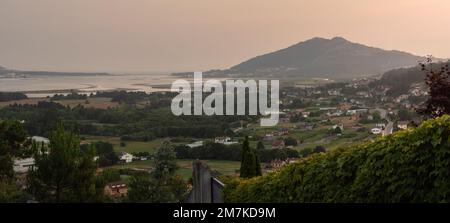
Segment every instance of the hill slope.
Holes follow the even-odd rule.
[[[339,149],[322,154],[317,154],[285,167],[279,171],[271,173],[266,176],[239,181],[235,179],[226,181],[224,196],[226,202],[364,202],[379,202],[383,203],[396,202],[450,202],[450,143],[448,139],[450,132],[450,116],[443,117],[427,121],[415,129],[402,131],[375,141],[348,148]]]
[[[253,58],[230,68],[227,72],[232,73],[263,75],[275,74],[276,75],[292,75],[310,77],[335,78],[350,78],[359,77],[363,75],[375,75],[380,74],[392,69],[402,67],[407,67],[417,65],[418,61],[425,58],[399,51],[389,51],[351,42],[341,37],[336,37],[332,39],[315,38],[296,44],[287,48]]]
[[[425,72],[422,70],[420,66],[416,66],[409,68],[403,68],[391,70],[383,74],[381,78],[373,83],[372,82],[372,87],[383,86],[388,87],[391,89],[386,93],[390,96],[398,96],[402,94],[407,94],[409,89],[411,85],[416,84],[425,84],[425,80],[426,76]],[[439,62],[428,65],[428,69],[439,70],[443,66],[444,66],[450,62]]]

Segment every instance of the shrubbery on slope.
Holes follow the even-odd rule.
[[[230,179],[226,181],[224,196],[226,202],[450,202],[450,116],[445,116],[425,122],[417,128],[396,133],[370,142],[347,148],[339,149],[321,154],[316,154],[283,168],[279,171],[267,175],[246,180]]]

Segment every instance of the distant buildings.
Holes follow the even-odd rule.
[[[231,141],[231,138],[226,136],[222,137],[216,137],[214,141],[214,142],[219,144],[230,145],[238,143],[238,142]]]
[[[109,196],[116,198],[124,197],[127,196],[128,190],[127,185],[124,183],[126,182],[118,181],[116,182],[109,183],[105,186],[104,191],[104,193]]]
[[[333,96],[337,96],[341,95],[341,89],[332,89],[327,91],[328,95]]]
[[[399,121],[397,122],[397,126],[399,129],[406,130],[408,127],[409,121]]]
[[[266,164],[265,168],[270,170],[267,172],[272,172],[270,171],[275,170],[280,168],[288,164],[289,164],[293,163],[298,160],[294,158],[290,158],[286,160],[278,160],[280,159],[272,160],[270,163]]]
[[[346,114],[349,115],[361,114],[369,112],[368,111],[368,109],[350,109],[352,110],[347,110]]]
[[[273,134],[267,134],[261,139],[264,141],[273,141],[275,138]]]
[[[120,152],[119,155],[119,160],[125,163],[129,163],[133,161],[133,155],[125,152]]]
[[[283,149],[285,148],[285,144],[283,140],[274,140],[272,143],[272,149]]]

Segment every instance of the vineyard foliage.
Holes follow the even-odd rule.
[[[446,115],[439,118],[426,121],[418,127],[398,132],[392,135],[379,138],[372,142],[368,142],[347,148],[338,149],[324,153],[319,153],[303,159],[265,176],[242,180],[235,178],[226,178],[226,186],[224,190],[224,198],[226,202],[256,202],[260,203],[271,202],[371,202],[381,202],[385,203],[398,202],[450,202],[450,116]]]

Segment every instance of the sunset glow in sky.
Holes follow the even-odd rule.
[[[313,1],[293,0],[185,0],[0,0],[0,65],[10,68],[28,70],[85,71],[131,72],[206,70],[218,68],[227,68],[254,56],[280,49],[316,36],[329,38],[335,36],[341,36],[351,41],[387,49],[396,49],[420,55],[429,55],[445,58],[450,57],[450,0],[317,0]]]

